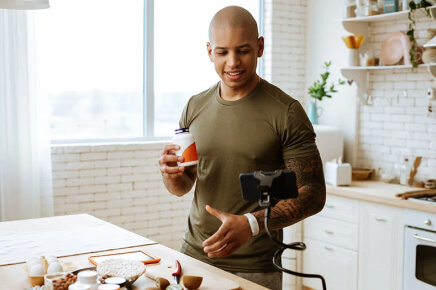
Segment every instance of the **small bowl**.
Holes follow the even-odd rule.
[[[357,181],[368,180],[373,172],[374,171],[373,169],[357,168],[353,168],[352,171],[352,179],[353,181]]]

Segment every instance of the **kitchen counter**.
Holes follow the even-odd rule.
[[[404,186],[396,184],[391,184],[378,181],[373,181],[369,180],[367,181],[354,181],[348,186],[335,186],[327,185],[327,194],[335,195],[350,198],[361,200],[392,206],[436,213],[436,205],[434,204],[419,203],[407,200],[400,199],[395,195],[410,191],[419,190],[420,188]]]
[[[133,285],[133,289],[144,289],[155,285],[154,280],[150,279],[147,275],[154,277],[162,276],[173,282],[171,275],[176,259],[180,261],[183,275],[203,276],[203,282],[200,289],[267,289],[257,284],[207,264],[116,226],[86,214],[6,222],[0,222],[0,246],[4,251],[0,253],[0,289],[27,289],[31,287],[30,280],[26,273],[24,261],[32,256],[40,256],[44,254],[53,254],[57,256],[60,262],[72,262],[79,269],[95,266],[88,260],[89,256],[98,254],[121,253],[142,250],[160,258],[160,263],[147,265],[146,275],[142,275]]]

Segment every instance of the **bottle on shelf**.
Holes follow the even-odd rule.
[[[403,185],[408,185],[408,181],[411,168],[411,166],[408,158],[404,158],[404,160],[400,168],[400,184]]]

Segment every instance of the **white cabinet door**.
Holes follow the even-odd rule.
[[[326,243],[307,238],[305,241],[307,248],[303,253],[303,272],[310,274],[319,274],[323,276],[326,281],[327,289],[338,290],[357,290],[357,252],[348,250]],[[303,278],[303,285],[315,289],[322,289],[322,284],[320,279],[311,279]]]
[[[360,202],[360,209],[359,260],[359,290],[395,290],[402,289],[403,237],[404,229],[402,223],[402,209],[398,208],[364,202]]]

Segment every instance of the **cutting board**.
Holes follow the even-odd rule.
[[[182,276],[180,280],[181,285],[183,280],[183,275],[201,276],[203,279],[202,283],[199,289],[202,290],[213,289],[217,289],[217,285],[219,285],[219,289],[227,289],[231,290],[236,289],[240,289],[239,284],[233,281],[213,273],[192,265],[188,264],[182,264]],[[147,265],[145,276],[155,281],[157,277],[162,277],[167,279],[170,283],[174,283],[174,278],[173,280],[172,274],[175,270],[175,263],[170,264],[163,262],[165,263],[153,264]]]

